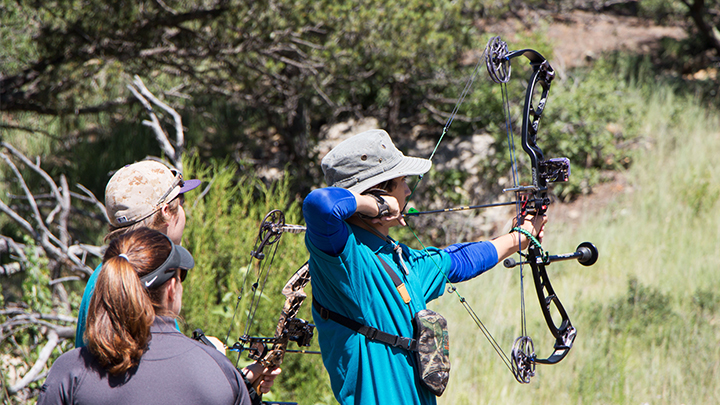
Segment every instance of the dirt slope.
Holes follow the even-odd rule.
[[[551,59],[552,66],[561,74],[568,69],[584,65],[604,52],[618,50],[636,51],[643,53],[649,52],[664,36],[680,40],[687,35],[682,26],[659,26],[635,17],[593,13],[577,10],[560,14],[539,10],[520,10],[516,17],[490,23],[480,27],[483,31],[496,34],[509,41],[516,41],[516,32],[525,32],[528,28],[543,31],[554,47],[555,51]]]

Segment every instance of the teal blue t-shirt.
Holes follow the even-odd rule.
[[[96,282],[101,270],[102,262],[95,270],[88,280],[85,288],[78,313],[78,319],[76,328],[75,347],[77,348],[86,346],[83,336],[86,328],[87,317],[90,301],[94,292]]]
[[[350,233],[344,249],[337,257],[328,255],[317,249],[306,237],[306,244],[310,254],[310,267],[313,297],[323,306],[362,324],[374,327],[389,334],[413,337],[412,318],[415,313],[426,308],[426,303],[442,295],[446,281],[440,270],[447,272],[451,265],[451,257],[441,249],[430,248],[426,251],[413,250],[402,244],[404,260],[410,274],[405,274],[390,243],[361,228],[347,224]],[[331,320],[324,320],[313,308],[313,314],[324,364],[328,372],[336,399],[342,404],[414,404],[429,405],[436,404],[436,397],[420,383],[415,373],[415,358],[412,352],[369,340],[365,337]],[[376,253],[392,268],[404,283],[411,298],[410,304],[405,304],[378,258]]]

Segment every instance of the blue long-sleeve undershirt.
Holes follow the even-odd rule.
[[[312,244],[325,253],[332,256],[338,256],[344,248],[348,239],[349,233],[344,221],[352,216],[357,210],[357,205],[354,195],[348,190],[341,188],[330,187],[313,190],[306,198],[303,204],[303,212],[307,228],[307,236]],[[498,261],[497,251],[492,243],[486,242],[476,242],[474,243],[461,243],[452,245],[442,250],[450,255],[452,263],[447,275],[450,282],[459,282],[471,279],[492,268]]]

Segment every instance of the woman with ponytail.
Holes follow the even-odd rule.
[[[182,283],[187,273],[194,265],[194,260],[187,250],[171,241],[169,237],[160,232],[145,227],[127,233],[113,240],[106,251],[90,304],[86,329],[87,346],[75,349],[59,357],[53,365],[39,397],[37,404],[251,404],[242,375],[222,353],[180,333],[174,325],[181,308],[183,288]]]
[[[186,216],[184,208],[185,193],[198,187],[201,182],[195,179],[184,180],[182,174],[160,162],[152,160],[144,160],[123,167],[113,174],[105,189],[105,204],[107,216],[110,222],[109,231],[104,240],[108,243],[127,233],[145,227],[160,231],[176,244],[181,244],[186,221]],[[90,305],[100,276],[105,268],[104,264],[97,267],[87,282],[78,312],[75,345],[76,349],[88,345],[87,331],[91,316],[97,317]],[[241,371],[246,378],[246,385],[255,403],[259,403],[261,398],[258,394],[268,393],[273,385],[275,379],[281,372],[280,368],[270,370],[258,362],[252,362]],[[224,344],[214,337],[207,337],[223,354],[225,350]]]

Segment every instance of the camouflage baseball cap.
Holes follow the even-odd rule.
[[[386,131],[378,129],[363,132],[347,139],[336,146],[322,160],[322,168],[328,186],[345,188],[360,193],[376,185],[398,177],[425,174],[431,167],[431,160],[406,156],[396,148]]]
[[[162,208],[164,204],[170,202],[180,194],[192,190],[201,184],[200,180],[184,180],[181,173],[159,162],[150,160],[144,160],[123,167],[114,174],[106,186],[105,195],[106,210],[111,223],[114,227],[126,227],[143,220]]]

